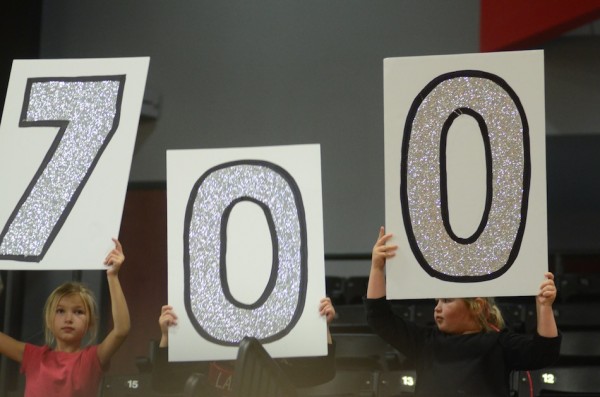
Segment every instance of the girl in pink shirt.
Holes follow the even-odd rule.
[[[68,282],[55,289],[47,299],[44,310],[46,345],[38,346],[22,342],[0,332],[0,354],[21,363],[21,372],[25,374],[25,397],[93,397],[97,395],[102,376],[111,358],[122,344],[129,332],[130,322],[128,307],[118,277],[118,273],[124,260],[122,247],[118,240],[114,239],[115,247],[108,255],[103,263],[108,266],[107,277],[111,301],[114,327],[100,344],[82,346],[84,337],[88,336],[90,341],[95,340],[98,324],[96,302],[91,291],[80,283]]]

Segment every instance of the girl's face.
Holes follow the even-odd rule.
[[[481,327],[478,323],[474,315],[469,309],[468,305],[463,299],[457,298],[443,298],[438,300],[434,312],[434,318],[439,330],[445,333],[452,334],[461,334],[472,333],[481,331]]]
[[[62,297],[58,302],[54,316],[52,332],[57,342],[57,349],[60,350],[66,349],[70,350],[79,348],[84,337],[88,330],[89,318],[89,314],[81,297],[77,294],[73,294]]]

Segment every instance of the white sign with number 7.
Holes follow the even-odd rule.
[[[0,184],[1,188],[0,215],[0,268],[16,270],[69,270],[102,269],[104,256],[112,246],[111,238],[118,235],[149,62],[149,58],[117,58],[111,59],[39,60],[17,60],[13,63],[0,130]]]

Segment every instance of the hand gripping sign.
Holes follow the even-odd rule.
[[[513,53],[461,55],[434,57],[386,59],[385,66],[386,231],[397,234],[395,241],[400,247],[398,257],[388,261],[388,298],[407,298],[516,295],[534,295],[547,265],[544,129],[543,54],[539,51]]]
[[[14,61],[0,131],[0,184],[3,190],[0,205],[0,268],[27,270],[79,269],[100,269],[105,254],[112,245],[111,237],[117,237],[118,233],[149,62],[149,58],[122,58],[116,59],[40,60]]]
[[[169,301],[183,317],[170,339],[170,359],[176,361],[220,359],[233,359],[243,338],[248,335],[259,339],[274,357],[289,356],[322,355],[326,354],[324,320],[318,316],[318,302],[324,295],[324,271],[319,147],[315,145],[241,149],[168,151],[169,250]],[[190,343],[198,348],[191,350]]]

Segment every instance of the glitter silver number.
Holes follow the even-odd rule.
[[[443,280],[457,282],[475,282],[497,278],[508,270],[518,255],[526,223],[531,169],[528,125],[524,109],[517,95],[505,81],[496,75],[481,71],[458,71],[439,76],[428,84],[413,101],[405,126],[402,148],[400,197],[405,227],[412,251],[422,268],[432,276]],[[486,161],[487,191],[484,213],[478,229],[468,238],[460,238],[454,234],[449,223],[446,175],[446,138],[453,122],[459,115],[468,115],[478,122],[484,143]]]
[[[0,258],[29,262],[38,262],[42,260],[69,214],[104,150],[118,127],[125,75],[113,76],[98,76],[78,78],[41,78],[28,80],[20,122],[20,127],[57,127],[58,133],[37,171],[0,234]]]
[[[207,171],[196,183],[191,193],[186,212],[184,238],[185,305],[189,317],[198,333],[205,339],[217,344],[229,346],[237,345],[246,336],[252,336],[263,342],[270,342],[282,338],[295,326],[304,308],[307,278],[307,257],[306,224],[300,191],[292,177],[282,168],[266,161],[248,160],[222,164]],[[230,292],[226,275],[227,226],[229,215],[234,206],[243,201],[249,201],[260,206],[264,212],[270,231],[273,250],[273,261],[269,280],[260,298],[252,304],[245,304],[236,300]]]

